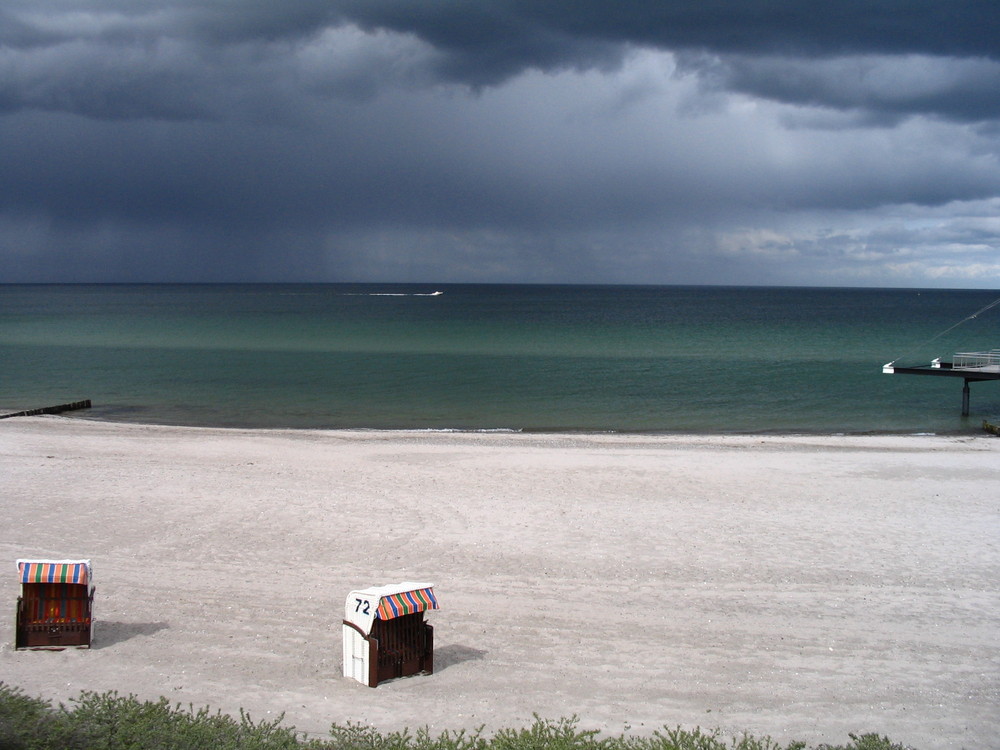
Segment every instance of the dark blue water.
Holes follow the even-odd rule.
[[[926,362],[933,357],[1000,346],[1000,305],[938,336],[999,297],[997,291],[760,288],[477,285],[0,285],[0,409],[11,411],[91,398],[95,407],[80,417],[173,424],[261,427],[668,432],[942,433],[973,432],[1000,412],[1000,383],[973,383],[971,416],[960,417],[962,379],[881,375],[881,364],[905,355],[898,364]]]

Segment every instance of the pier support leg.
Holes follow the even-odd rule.
[[[962,394],[962,416],[969,417],[970,403],[970,393],[969,380],[965,379]]]

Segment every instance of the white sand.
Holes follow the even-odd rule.
[[[4,528],[0,540],[0,592],[10,615],[0,620],[0,680],[60,701],[86,690],[111,690],[271,718],[283,710],[288,725],[322,736],[331,723],[361,722],[384,730],[427,725],[433,730],[525,726],[535,712],[548,719],[579,714],[581,727],[645,734],[663,726],[718,727],[731,736],[746,730],[780,740],[845,743],[849,732],[877,732],[920,748],[998,747],[1000,731],[1000,440],[989,437],[681,437],[254,431],[133,426],[44,417],[0,420]],[[367,687],[341,677],[341,619],[348,590],[404,580],[432,580],[443,608],[434,614],[436,673]],[[16,557],[91,557],[98,591],[95,649],[57,652],[13,651]]]

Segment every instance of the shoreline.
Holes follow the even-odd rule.
[[[31,415],[12,413],[0,416],[0,422],[9,419],[21,420],[38,416],[59,417],[67,420],[124,427],[186,429],[193,430],[219,430],[252,433],[270,433],[389,434],[402,434],[513,435],[565,437],[609,436],[648,438],[753,438],[760,437],[797,439],[826,438],[930,437],[951,438],[992,437],[991,433],[982,426],[990,420],[975,418],[976,425],[959,430],[939,431],[899,431],[881,430],[847,431],[766,430],[714,431],[682,430],[629,430],[605,429],[596,430],[489,427],[472,428],[454,427],[363,427],[267,426],[182,423],[120,420],[76,414],[36,414],[36,408]]]
[[[989,746],[1000,730],[1000,594],[1000,511],[996,499],[1000,442],[988,435],[773,435],[457,432],[180,427],[59,417],[27,417],[0,421],[9,528],[0,540],[9,568],[0,585],[11,610],[18,591],[13,561],[21,556],[92,558],[97,589],[94,647],[91,651],[14,652],[12,615],[0,627],[0,669],[6,682],[59,702],[86,690],[113,690],[268,719],[284,710],[287,724],[314,735],[351,720],[386,730],[427,726],[433,731],[527,726],[533,719],[578,715],[583,729],[648,734],[663,726],[716,727],[733,737],[745,730],[784,741],[846,743],[848,733],[876,732],[921,749]],[[428,617],[435,626],[435,673],[366,688],[340,676],[343,599],[351,589],[403,580],[431,580],[442,606]]]

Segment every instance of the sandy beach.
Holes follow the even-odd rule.
[[[849,733],[877,732],[922,749],[998,747],[1000,724],[1000,440],[989,437],[885,436],[656,436],[225,430],[113,424],[57,417],[0,420],[4,518],[0,546],[0,588],[9,616],[0,619],[0,680],[61,702],[83,690],[113,691],[271,718],[284,711],[287,725],[321,737],[332,723],[359,722],[386,730],[427,725],[431,730],[511,727],[576,714],[582,727],[646,735],[665,725],[770,735],[780,741],[847,743]],[[341,676],[341,624],[346,594],[353,589],[405,580],[432,581],[442,608],[428,616],[435,627],[435,673],[366,687]],[[94,649],[54,652],[13,650],[17,557],[91,558],[97,590]]]

